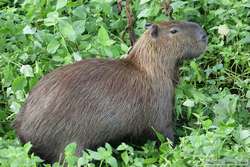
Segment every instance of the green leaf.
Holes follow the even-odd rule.
[[[114,157],[110,157],[106,160],[108,164],[112,167],[118,167],[118,165],[117,161]]]
[[[91,151],[93,150],[88,150],[88,152],[93,159],[96,160],[102,160],[102,157],[99,152]]]
[[[13,71],[15,70],[9,65],[6,65],[3,70],[3,81],[5,85],[3,86],[9,86],[14,78],[15,78],[14,75]]]
[[[76,143],[70,143],[72,144],[68,144],[65,148],[65,153],[66,155],[70,155],[75,154],[76,149],[77,145]]]
[[[30,142],[27,143],[23,146],[24,148],[25,153],[28,153],[30,150],[32,146]]]
[[[151,9],[147,8],[146,8],[140,12],[137,17],[139,19],[143,17],[148,17],[150,15]]]
[[[249,44],[250,42],[250,34],[244,37],[244,38],[240,40],[240,43],[245,44]]]
[[[112,148],[110,144],[106,143],[105,144],[105,148],[106,148],[108,152],[112,153]]]
[[[36,32],[36,28],[32,28],[30,25],[26,25],[23,30],[23,34],[34,34]]]
[[[250,108],[250,98],[247,103],[246,108]]]
[[[151,0],[140,0],[140,5],[142,5],[150,1]]]
[[[157,162],[158,160],[158,158],[156,157],[151,157],[153,158],[148,158],[144,160],[144,164],[147,165],[153,164]]]
[[[103,26],[101,26],[98,32],[98,37],[99,41],[105,43],[108,39],[109,41],[109,36],[106,30]]]
[[[73,23],[73,27],[76,33],[76,34],[81,35],[85,30],[85,21],[83,20],[79,20],[74,22]]]
[[[63,36],[67,37],[70,41],[75,42],[77,36],[71,24],[65,20],[61,20],[63,19],[59,20],[59,28],[60,32],[64,35]]]
[[[57,0],[56,10],[60,9],[67,5],[67,0]]]
[[[59,15],[57,11],[53,11],[55,12],[51,12],[47,14],[47,18],[44,19],[44,22],[45,26],[52,26],[57,24],[58,23]]]
[[[129,48],[126,44],[122,43],[121,42],[121,46],[122,52],[123,50],[126,54],[129,50]]]
[[[166,142],[165,142],[161,144],[159,149],[161,149],[159,150],[163,153],[168,152],[171,150],[171,146],[170,143]]]
[[[109,151],[102,147],[101,147],[97,149],[97,151],[101,157],[102,159],[106,159],[112,155],[112,151],[113,150]]]
[[[250,90],[248,90],[246,94],[246,97],[250,99]]]
[[[189,2],[185,2],[180,0],[178,1],[174,1],[176,2],[171,3],[171,5],[174,11],[178,9],[183,7],[184,5],[188,3]]]
[[[196,62],[195,61],[191,61],[190,65],[194,71],[196,75],[199,82],[202,81],[202,77],[200,73],[200,68]]]
[[[67,163],[69,167],[72,166],[72,167],[76,165],[78,159],[75,155],[76,150],[77,146],[77,144],[75,143],[70,143],[72,144],[68,144],[65,148],[65,157],[66,163]]]
[[[83,157],[80,157],[77,162],[77,166],[82,166],[86,164],[88,164],[89,161]]]
[[[56,39],[54,39],[50,41],[47,47],[47,49],[48,53],[52,54],[56,53],[57,49],[59,48],[60,44]]]
[[[152,127],[153,130],[156,135],[157,139],[162,143],[166,141],[166,140],[165,136]]]
[[[187,99],[183,104],[184,106],[189,107],[194,107],[195,104],[193,100],[189,99]]]
[[[24,89],[27,84],[27,81],[25,77],[21,76],[17,77],[12,83],[12,87],[13,91],[22,90]]]
[[[202,124],[205,129],[209,129],[212,125],[212,121],[210,119],[206,119],[208,120],[202,121]]]
[[[250,130],[241,130],[240,133],[240,139],[242,140],[246,140],[244,139],[250,138]]]
[[[85,10],[89,9],[85,6],[84,5],[80,6],[73,10],[73,15],[78,17],[82,19],[85,19],[87,16],[87,12],[86,14],[87,11]]]
[[[123,143],[121,144],[117,147],[117,149],[118,151],[127,150],[127,149],[129,146],[127,144]]]
[[[129,159],[129,157],[127,151],[124,151],[121,155],[121,157],[125,164],[128,165]]]
[[[211,97],[209,97],[202,93],[201,91],[194,88],[190,88],[189,91],[190,93],[193,97],[195,102],[199,102],[206,105],[207,103],[212,101]]]

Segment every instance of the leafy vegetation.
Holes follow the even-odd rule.
[[[250,164],[250,60],[250,0],[223,0],[219,1],[213,0],[188,0],[184,1],[178,0],[173,0],[172,5],[174,18],[178,20],[193,20],[202,24],[209,34],[209,43],[208,50],[202,58],[185,63],[181,69],[181,81],[176,92],[176,120],[177,124],[176,135],[178,139],[176,147],[171,147],[171,143],[158,134],[161,143],[158,147],[155,141],[150,141],[141,147],[128,145],[123,143],[117,148],[113,148],[108,144],[95,151],[85,150],[83,156],[79,158],[74,156],[75,144],[68,145],[65,150],[65,162],[70,166],[126,166],[133,166],[137,167],[144,166],[213,166],[217,165],[246,166]],[[129,41],[127,33],[122,39],[127,24],[125,10],[119,15],[117,11],[117,5],[115,0],[59,0],[55,1],[39,0],[10,1],[2,0],[0,4],[0,96],[0,166],[37,166],[42,160],[36,156],[28,154],[31,145],[28,143],[22,147],[17,141],[11,123],[22,105],[29,91],[43,75],[60,66],[78,61],[84,58],[95,57],[118,58],[129,50]],[[170,19],[162,12],[162,0],[135,0],[131,6],[136,17],[135,31],[138,36],[144,31],[144,26],[147,21],[158,21]],[[60,166],[59,163],[54,163],[55,167]]]

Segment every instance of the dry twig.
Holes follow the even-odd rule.
[[[134,23],[134,19],[130,4],[130,0],[126,0],[126,13],[128,25],[127,28],[128,31],[131,44],[132,47],[134,45],[136,41],[136,37],[133,27]]]
[[[172,12],[173,14],[173,9],[170,4],[171,4],[171,0],[165,0],[164,5],[163,3],[163,8],[166,16],[169,16],[170,19],[173,19]]]

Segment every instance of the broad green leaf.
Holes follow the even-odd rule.
[[[107,31],[102,25],[98,31],[98,38],[100,43],[105,43],[109,40],[109,36]]]
[[[144,161],[145,166],[146,165],[150,165],[151,163],[151,165],[155,163],[156,161],[157,163],[158,158],[157,157],[153,157],[151,158],[146,158]]]
[[[150,1],[151,0],[140,0],[140,5],[142,5]]]
[[[23,34],[34,34],[36,32],[36,28],[32,28],[30,25],[26,25],[23,30]]]
[[[189,99],[187,99],[183,104],[184,106],[189,107],[194,107],[195,104],[193,100]]]
[[[4,84],[6,84],[6,86],[10,86],[8,85],[11,84],[12,80],[14,80],[15,79],[13,71],[14,71],[13,67],[9,66],[11,65],[6,65],[3,70],[3,77],[4,75],[3,80]]]
[[[68,21],[64,20],[60,19],[62,20],[59,20],[59,28],[60,32],[64,35],[63,36],[67,37],[67,39],[73,42],[75,42],[77,36],[72,26]]]
[[[12,83],[12,87],[13,91],[21,90],[24,89],[27,84],[27,81],[25,77],[21,76],[17,77]]]
[[[177,10],[177,9],[181,8],[186,4],[189,2],[185,2],[180,0],[178,1],[174,1],[176,2],[171,3],[171,5],[173,9],[173,11]]]
[[[109,38],[109,36],[107,31],[102,25],[98,32],[98,37],[99,43],[100,43],[105,46],[110,46],[114,43],[116,42],[112,40]]]
[[[159,148],[162,153],[167,152],[169,152],[171,149],[171,145],[167,142],[163,142],[160,146],[160,148]]]
[[[105,142],[105,147],[107,150],[108,151],[112,153],[112,148],[110,144],[106,143]]]
[[[102,158],[102,157],[99,152],[91,151],[93,150],[88,150],[88,152],[93,159],[96,160],[101,160]]]
[[[148,17],[150,15],[151,9],[147,8],[146,8],[140,12],[137,17],[139,19],[143,17]]]
[[[81,35],[85,30],[85,21],[83,20],[79,20],[74,22],[73,23],[73,28],[75,31],[77,35]]]
[[[57,49],[59,48],[60,44],[56,39],[54,39],[50,41],[47,47],[47,49],[48,53],[52,54],[56,53]]]
[[[122,43],[121,42],[121,46],[122,52],[123,50],[126,54],[128,52],[129,48],[126,44]]]
[[[56,10],[60,9],[67,5],[67,0],[57,0]]]
[[[190,64],[190,65],[194,71],[196,75],[199,82],[202,81],[202,77],[200,73],[200,68],[196,62],[194,61],[193,60]]]
[[[127,151],[124,151],[121,155],[121,157],[125,164],[127,165],[129,161],[129,157]]]
[[[162,143],[166,141],[166,140],[165,136],[152,127],[153,130],[156,135],[158,140]]]
[[[26,143],[23,147],[25,152],[28,153],[30,150],[32,146],[30,142]]]
[[[250,108],[250,99],[248,99],[247,103],[246,108]]]
[[[114,157],[110,157],[107,159],[107,163],[112,167],[118,167],[118,165],[117,161]]]
[[[102,159],[106,159],[112,155],[112,151],[109,151],[102,147],[101,147],[97,149],[97,151],[101,157]]]
[[[69,54],[66,55],[68,56],[65,56],[63,60],[64,60],[64,64],[69,64],[73,63],[73,60],[71,55]]]
[[[85,6],[83,5],[81,6],[80,6],[74,9],[73,11],[73,15],[78,17],[82,19],[85,19],[87,16],[87,11],[85,10],[89,9]]]
[[[80,157],[77,162],[77,166],[80,166],[78,167],[85,165],[89,163],[89,161],[83,157]]]
[[[68,145],[65,147],[65,158],[66,162],[68,165],[69,166],[75,166],[77,162],[77,158],[75,154],[76,148],[77,148],[77,144],[76,143],[72,143]]]
[[[250,99],[250,90],[248,90],[246,94],[246,97]]]
[[[212,121],[210,119],[206,119],[208,120],[202,121],[202,124],[205,129],[209,129],[212,125]]]
[[[243,141],[244,140],[248,138],[250,138],[250,130],[241,130],[240,133],[240,137]]]
[[[127,144],[123,143],[121,143],[117,148],[118,152],[119,151],[127,150],[129,146]]]
[[[50,26],[55,25],[58,23],[59,15],[57,11],[53,11],[55,12],[51,12],[47,14],[47,18],[44,19],[44,23],[46,26]]]
[[[250,44],[250,34],[246,36],[242,39],[239,41],[243,44]]]

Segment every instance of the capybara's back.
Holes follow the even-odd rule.
[[[32,142],[32,151],[48,162],[53,162],[57,161],[63,152],[66,145],[72,142],[77,142],[77,153],[79,156],[84,148],[93,149],[107,142],[113,143],[122,141],[128,138],[132,140],[148,139],[154,136],[152,127],[173,141],[173,131],[172,112],[175,87],[179,61],[188,58],[197,57],[205,50],[207,42],[206,34],[200,26],[194,23],[186,22],[165,22],[157,24],[152,24],[137,42],[126,59],[114,60],[92,59],[81,61],[55,70],[43,77],[33,89],[30,93],[22,109],[17,115],[15,123],[16,132],[22,143]]]
[[[17,133],[23,143],[30,141],[33,145],[32,151],[45,159],[51,160],[59,158],[59,153],[63,153],[64,147],[71,142],[75,142],[79,145],[78,150],[79,154],[84,147],[93,148],[111,140],[115,135],[119,140],[128,135],[138,135],[142,130],[146,123],[142,121],[138,122],[143,116],[144,109],[151,110],[147,107],[147,93],[150,92],[150,86],[146,83],[143,75],[132,67],[128,68],[130,65],[123,61],[85,60],[77,63],[73,65],[69,65],[59,69],[45,76],[31,92],[22,110],[17,116],[16,125]]]

